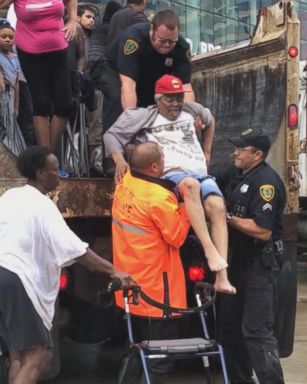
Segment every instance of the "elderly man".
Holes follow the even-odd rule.
[[[207,175],[207,167],[206,162],[209,158],[214,133],[215,121],[210,111],[197,103],[184,104],[184,88],[181,80],[175,76],[164,75],[156,82],[155,91],[155,98],[158,105],[136,109],[126,109],[110,129],[104,136],[106,155],[111,156],[116,165],[115,180],[118,183],[129,168],[124,156],[127,144],[148,141],[155,141],[162,147],[165,158],[165,166],[163,178],[173,181],[176,185],[177,194],[183,199],[190,222],[204,249],[210,269],[217,272],[215,287],[218,291],[229,293],[235,293],[235,289],[229,282],[227,276],[227,257],[228,239],[224,199],[213,178]],[[194,120],[197,116],[201,118],[204,138],[203,147],[208,158],[206,159],[196,135]],[[212,242],[206,225],[205,212],[211,222],[211,230]]]

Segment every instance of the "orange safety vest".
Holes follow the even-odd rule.
[[[168,189],[162,186],[166,181],[131,171],[126,174],[121,182],[116,187],[113,200],[112,219],[113,260],[115,267],[128,273],[141,287],[144,292],[156,301],[176,307],[186,308],[186,296],[185,277],[179,253],[179,249],[186,238],[190,225],[184,208],[179,206],[175,194]],[[164,316],[163,311],[148,304],[140,298],[140,304],[129,306],[132,314],[159,318]],[[115,294],[117,306],[124,307],[122,290]]]

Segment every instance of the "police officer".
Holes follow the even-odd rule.
[[[277,341],[273,333],[274,309],[274,295],[276,280],[282,259],[282,215],[285,204],[285,189],[282,181],[278,174],[264,161],[270,148],[270,139],[262,129],[247,129],[238,137],[229,140],[235,146],[234,155],[234,167],[233,172],[227,172],[227,177],[222,177],[220,181],[226,200],[228,215],[230,251],[230,258],[229,279],[236,288],[238,293],[234,296],[221,294],[220,307],[221,340],[224,348],[230,376],[232,384],[254,383],[252,376],[255,371],[260,384],[277,384],[284,383],[283,374],[279,359],[279,354]]]
[[[164,74],[171,74],[180,78],[184,84],[187,101],[194,101],[194,96],[190,82],[191,74],[190,51],[189,45],[179,33],[180,21],[172,10],[163,10],[156,13],[152,23],[138,23],[127,28],[114,43],[107,46],[107,58],[104,62],[100,80],[100,87],[104,94],[103,119],[103,126],[104,132],[113,124],[124,108],[133,108],[137,106],[144,107],[154,104],[154,84]]]

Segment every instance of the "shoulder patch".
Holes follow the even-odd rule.
[[[261,197],[266,201],[269,202],[274,198],[275,193],[275,189],[273,185],[267,184],[265,185],[263,185],[259,187]]]
[[[128,39],[125,44],[124,49],[124,54],[127,55],[134,53],[138,48],[139,47],[138,43],[134,40],[130,39]]]

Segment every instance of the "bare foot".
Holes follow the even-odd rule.
[[[219,254],[215,247],[214,247],[209,250],[207,249],[206,248],[205,252],[210,270],[214,272],[217,272],[222,270],[223,269],[227,268],[228,265],[226,260]]]
[[[224,272],[224,270],[217,272],[216,276],[216,280],[214,286],[215,290],[218,292],[224,293],[227,294],[232,294],[232,295],[236,294],[236,288],[233,286],[232,286],[227,277],[226,268]]]

